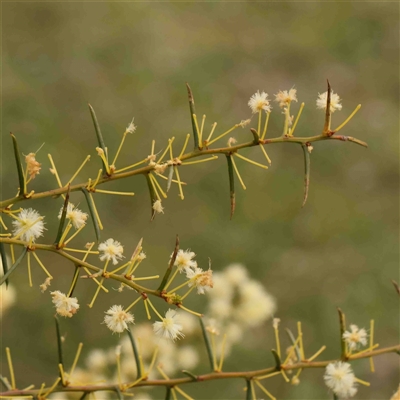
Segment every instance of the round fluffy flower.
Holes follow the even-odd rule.
[[[186,269],[186,277],[191,280],[187,283],[189,287],[196,286],[198,294],[203,294],[207,291],[213,288],[212,274],[212,270],[208,269],[207,271],[204,271],[200,268],[196,267],[193,269]]]
[[[282,108],[287,106],[292,101],[298,101],[296,96],[297,90],[293,88],[292,87],[289,91],[285,90],[286,91],[280,91],[276,94],[275,95],[275,101],[278,102],[280,107]]]
[[[55,305],[57,313],[62,316],[68,317],[72,317],[76,313],[79,308],[79,306],[77,298],[68,297],[60,291],[55,291],[50,293],[52,297],[52,301]]]
[[[199,361],[199,357],[198,353],[194,347],[192,346],[185,346],[181,348],[180,348],[178,352],[177,353],[177,362],[182,369],[188,369],[190,370],[194,368],[198,365]]]
[[[185,251],[179,250],[176,257],[174,265],[182,272],[183,269],[194,268],[198,267],[197,266],[197,262],[192,259],[197,255],[193,251],[192,253],[189,249]]]
[[[105,351],[101,349],[94,349],[92,350],[91,350],[86,359],[86,364],[89,369],[97,371],[102,371],[107,365],[108,361],[107,359],[107,355]]]
[[[252,95],[248,103],[248,104],[251,109],[253,114],[257,113],[262,110],[266,110],[264,111],[269,112],[271,111],[271,107],[270,107],[268,98],[268,94],[264,92],[260,93],[258,90],[254,95]]]
[[[13,230],[13,234],[21,239],[21,240],[29,242],[30,240],[35,241],[39,237],[43,235],[44,227],[43,217],[36,211],[31,208],[27,209],[23,209],[17,216],[17,219],[13,220],[12,223],[14,227]]]
[[[353,350],[357,349],[360,345],[364,347],[367,343],[367,337],[368,337],[367,333],[365,329],[359,329],[357,325],[352,324],[351,326],[350,324],[350,331],[345,331],[343,334],[343,338],[346,342],[349,350]]]
[[[2,317],[8,308],[9,308],[15,303],[16,297],[16,291],[14,287],[15,286],[9,285],[6,289],[6,285],[2,285],[1,287],[0,285],[0,320]]]
[[[355,377],[350,364],[343,362],[336,362],[334,363],[328,364],[324,375],[324,379],[327,386],[333,391],[335,395],[345,398],[351,397],[355,395],[358,389],[355,386]]]
[[[179,317],[179,322],[181,326],[182,324],[182,330],[183,330],[188,334],[193,334],[198,328],[198,318],[196,318],[193,314],[187,313],[181,313]]]
[[[15,303],[16,299],[16,291],[13,285],[9,284],[8,287],[4,284],[0,287],[0,321],[3,316],[9,307],[10,308]],[[0,276],[1,278],[4,274],[4,270],[1,256],[0,258]],[[7,257],[8,263],[9,265],[11,261],[11,260]]]
[[[83,212],[75,207],[72,203],[68,203],[67,207],[66,218],[69,219],[75,228],[78,229],[85,225],[88,217],[88,214]],[[58,218],[61,219],[63,208],[62,206],[59,213]]]
[[[276,310],[276,303],[274,297],[271,296],[259,282],[251,280],[238,287],[239,294],[239,298],[235,314],[236,318],[247,326],[257,326],[272,316]]]
[[[210,293],[211,299],[220,299],[231,302],[234,296],[235,288],[227,279],[225,273],[220,272],[216,272],[213,276],[214,288]]]
[[[235,310],[235,308],[231,302],[230,299],[218,298],[219,297],[212,299],[209,303],[208,307],[209,313],[217,318],[227,319],[232,316],[232,314]]]
[[[119,259],[120,261],[123,257],[122,252],[123,254],[123,247],[120,242],[114,240],[113,238],[108,239],[99,245],[98,250],[104,254],[100,254],[100,260],[102,261],[106,260],[108,261],[112,260],[112,261],[115,266],[118,262]]]
[[[170,309],[166,312],[165,317],[162,321],[158,321],[153,324],[153,329],[156,335],[173,340],[179,339],[185,335],[181,331],[183,326],[179,324],[178,313],[174,310]]]
[[[123,332],[126,329],[128,329],[128,323],[134,323],[134,316],[130,313],[125,311],[121,305],[114,305],[106,312],[106,316],[104,318],[104,322],[111,331],[119,333]]]
[[[239,342],[242,339],[244,331],[242,326],[241,324],[233,323],[229,323],[225,328],[224,330],[227,336],[228,341],[231,342],[235,343]]]
[[[330,109],[331,113],[332,113],[337,110],[341,110],[342,109],[342,105],[340,104],[341,100],[339,96],[331,90],[331,98]],[[320,109],[326,110],[327,100],[327,96],[328,92],[324,92],[326,93],[319,94],[316,103],[317,108]]]
[[[155,212],[160,213],[164,213],[164,207],[162,205],[161,200],[157,200],[154,202],[152,207]]]
[[[244,283],[244,282],[248,281],[248,273],[246,268],[241,264],[230,264],[224,271],[224,276],[228,281],[230,283],[233,285],[239,286],[239,285]]]

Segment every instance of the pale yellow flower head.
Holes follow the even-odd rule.
[[[152,209],[153,207],[153,210],[157,213],[164,213],[164,207],[162,205],[161,200],[156,200],[153,204]]]
[[[293,101],[294,101],[298,102],[296,92],[297,94],[297,90],[293,88],[292,87],[289,91],[285,90],[286,91],[280,91],[276,94],[275,95],[275,101],[279,103],[279,105],[281,108],[285,107]]]
[[[329,364],[326,368],[324,378],[326,385],[332,390],[335,395],[340,397],[345,398],[353,397],[357,392],[355,377],[350,364],[345,362],[336,362]]]
[[[55,305],[57,313],[62,316],[71,318],[77,311],[80,306],[79,306],[77,298],[68,297],[63,293],[59,291],[50,292],[52,297],[52,301]]]
[[[67,207],[66,218],[69,219],[72,224],[75,228],[76,229],[78,229],[85,225],[88,217],[88,214],[83,212],[77,208],[71,203],[68,203]],[[59,213],[58,218],[61,219],[63,208],[62,206]]]
[[[366,346],[367,342],[368,335],[365,329],[359,329],[357,325],[352,324],[351,326],[350,324],[350,331],[346,330],[343,334],[343,338],[346,342],[349,349],[350,350],[354,350],[361,346]]]
[[[100,256],[100,260],[102,261],[106,260],[108,261],[112,260],[112,261],[115,266],[118,262],[119,259],[120,261],[123,257],[122,252],[123,254],[123,247],[120,242],[114,240],[113,238],[108,239],[99,245],[98,250],[102,253]]]
[[[268,98],[268,94],[265,92],[260,93],[258,90],[250,99],[248,103],[249,106],[252,111],[253,114],[255,114],[262,110],[267,111],[265,112],[270,112],[271,110],[270,104]]]
[[[106,316],[104,318],[104,322],[110,330],[114,332],[121,333],[126,329],[128,329],[128,324],[134,323],[134,316],[130,313],[124,310],[121,305],[114,305],[106,312]]]
[[[169,309],[166,313],[162,321],[158,321],[153,324],[153,329],[156,335],[166,338],[170,339],[173,341],[181,338],[185,336],[181,331],[183,326],[179,324],[179,319],[178,314],[175,310]]]
[[[27,209],[24,209],[17,215],[18,219],[12,221],[13,227],[13,235],[18,236],[21,240],[28,241],[32,240],[34,242],[37,238],[42,236],[45,229],[43,219],[39,213],[31,208]]]
[[[330,109],[331,113],[335,112],[337,110],[341,110],[342,108],[341,100],[338,94],[337,94],[332,91],[331,92],[331,98]],[[320,109],[326,110],[327,102],[327,96],[328,92],[324,92],[324,93],[318,95],[318,100],[317,98],[316,105],[319,110]]]

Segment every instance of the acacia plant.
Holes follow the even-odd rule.
[[[272,163],[265,148],[277,142],[301,146],[304,159],[304,186],[303,207],[307,200],[310,183],[310,159],[314,142],[338,140],[367,147],[366,143],[353,137],[338,134],[360,109],[361,104],[334,130],[331,125],[332,114],[342,108],[339,96],[333,92],[328,81],[328,91],[319,95],[316,104],[324,113],[324,122],[318,134],[306,137],[294,136],[305,103],[300,106],[295,118],[290,108],[297,100],[296,89],[277,92],[275,99],[283,116],[283,131],[274,137],[269,136],[268,123],[273,108],[266,92],[256,92],[248,102],[252,115],[249,119],[240,121],[222,133],[217,134],[217,123],[213,123],[208,133],[205,128],[205,117],[197,118],[192,90],[187,86],[194,144],[189,152],[190,133],[185,137],[183,147],[177,150],[172,136],[160,150],[153,139],[149,155],[140,157],[133,165],[119,166],[118,159],[128,135],[135,133],[136,127],[133,120],[125,130],[116,154],[110,155],[94,110],[89,104],[98,144],[96,151],[101,163],[97,176],[87,177],[76,183],[83,173],[89,154],[67,182],[61,182],[54,160],[49,153],[50,171],[55,178],[56,186],[42,192],[32,190],[33,181],[40,173],[42,166],[32,151],[23,158],[16,135],[11,134],[18,177],[14,197],[0,200],[0,251],[4,273],[0,281],[3,291],[10,291],[13,271],[26,265],[29,286],[33,286],[31,270],[34,264],[42,269],[46,277],[40,288],[44,293],[52,283],[51,269],[45,266],[39,255],[46,251],[69,260],[71,267],[71,283],[67,294],[57,290],[49,292],[56,311],[56,336],[58,351],[57,378],[36,387],[17,388],[10,348],[6,348],[9,375],[0,377],[3,388],[0,398],[31,398],[40,400],[78,393],[81,399],[95,398],[96,394],[121,399],[149,387],[164,386],[166,399],[191,398],[183,389],[184,385],[219,379],[242,379],[245,385],[245,399],[256,399],[259,393],[274,400],[273,389],[263,381],[279,375],[289,384],[299,385],[301,372],[309,368],[324,368],[323,380],[335,398],[348,398],[356,393],[358,384],[370,384],[354,375],[351,365],[352,360],[366,359],[374,372],[374,357],[387,353],[400,353],[399,344],[381,348],[374,342],[374,320],[369,321],[369,332],[353,324],[347,326],[344,313],[339,309],[339,337],[342,352],[333,360],[317,360],[326,347],[314,350],[306,348],[300,321],[295,332],[285,329],[291,344],[285,352],[281,344],[280,318],[273,318],[272,323],[276,346],[272,351],[275,363],[253,371],[225,371],[224,359],[241,333],[241,324],[223,324],[219,321],[204,320],[204,316],[185,307],[185,299],[194,292],[211,296],[209,315],[222,319],[227,315],[234,285],[238,289],[243,308],[239,311],[254,325],[267,319],[275,314],[275,301],[258,283],[249,279],[242,267],[232,267],[223,279],[220,272],[213,273],[211,266],[205,271],[198,266],[193,251],[181,249],[179,237],[175,238],[175,246],[162,276],[137,276],[145,256],[142,239],[136,244],[128,261],[123,262],[125,248],[120,242],[111,238],[101,241],[100,236],[104,228],[96,206],[99,193],[133,196],[132,192],[115,192],[103,188],[109,182],[135,176],[145,176],[151,201],[151,219],[164,212],[163,201],[172,185],[178,185],[180,199],[184,200],[184,185],[181,175],[186,166],[217,160],[221,156],[226,159],[230,191],[230,218],[235,214],[235,182],[246,188],[238,167],[240,159],[267,170]],[[72,318],[78,312],[89,312],[101,291],[109,293],[110,282],[118,283],[119,291],[131,289],[131,304],[107,304],[103,322],[114,334],[127,332],[126,341],[115,350],[115,376],[94,384],[77,369],[82,343],[78,348],[73,364],[68,371],[63,358],[64,345],[58,316]],[[178,339],[187,340],[189,335],[183,322],[189,316],[197,319],[209,362],[209,370],[198,376],[189,370],[195,354],[187,347],[182,364],[188,366],[173,378],[167,375],[168,354],[162,350]],[[53,241],[42,243],[38,241],[45,229],[44,217],[34,209],[36,201],[49,197],[60,203],[59,216],[46,216],[59,219],[59,226]],[[142,302],[149,320],[155,319],[152,325],[154,335],[166,339],[148,349],[144,342],[152,333],[144,330],[140,339],[130,329],[136,321],[132,310]],[[94,293],[88,309],[83,310],[73,293],[78,281]],[[91,219],[94,240],[83,248],[73,247],[73,241]],[[249,139],[241,144],[231,137],[223,147],[215,146],[238,128],[249,129]],[[258,147],[265,158],[265,165],[242,155],[249,147]],[[71,201],[75,192],[83,192],[89,213],[82,212]],[[104,354],[99,351],[91,354],[89,367],[94,369],[107,363]],[[170,308],[163,316],[158,312],[158,301],[166,301]],[[121,361],[121,354],[134,351],[130,366]],[[176,284],[178,273],[185,277],[183,283]],[[225,328],[226,332],[219,341],[217,337]]]

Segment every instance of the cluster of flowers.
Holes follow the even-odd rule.
[[[12,223],[13,227],[13,232],[14,238],[18,238],[27,242],[35,242],[35,240],[43,235],[45,229],[44,217],[40,215],[37,211],[31,208],[26,209],[22,209],[17,215],[9,214],[13,219]],[[87,223],[88,214],[83,212],[77,208],[70,202],[67,207],[67,212],[66,217],[76,229],[81,229]],[[62,207],[57,218],[61,219]]]
[[[261,92],[257,91],[249,100],[248,104],[254,115],[255,114],[263,110],[266,112],[272,112],[272,107],[268,98],[268,95],[265,91]],[[293,101],[297,102],[297,89],[292,88],[288,91],[280,91],[275,95],[275,100],[281,108],[285,108]],[[339,96],[331,90],[330,112],[334,112],[342,109],[341,100]],[[326,110],[328,91],[318,95],[318,97],[316,101],[316,105],[318,109]]]
[[[357,392],[357,388],[356,386],[357,382],[364,382],[355,377],[350,364],[342,361],[328,364],[325,371],[324,380],[327,386],[332,390],[334,394],[340,398],[346,398],[353,397]],[[349,331],[345,331],[342,337],[346,344],[347,348],[350,352],[358,349],[363,346],[367,346],[367,340],[368,336],[367,331],[363,328],[359,329],[357,325],[351,324]]]
[[[209,291],[207,311],[214,318],[206,318],[205,325],[209,334],[219,336],[220,332],[227,333],[228,340],[224,350],[224,355],[228,356],[232,350],[232,346],[251,329],[260,325],[272,316],[276,308],[275,301],[259,283],[249,277],[245,266],[234,264],[218,273],[214,273],[213,280],[214,291]],[[202,333],[198,318],[187,312],[179,314],[179,323],[176,315],[167,315],[174,310],[169,310],[164,321],[159,321],[155,323],[143,322],[134,325],[131,331],[137,342],[144,369],[148,370],[155,352],[157,351],[157,368],[150,370],[149,379],[160,379],[159,368],[170,377],[183,369],[192,370],[199,365],[203,351]],[[72,384],[78,385],[87,382],[101,382],[113,384],[119,381],[128,382],[137,379],[137,369],[129,337],[124,335],[120,340],[118,345],[105,350],[99,349],[92,350],[86,357],[86,369],[76,368],[70,380]],[[190,283],[192,272],[199,268],[195,260],[195,253],[189,250],[179,250],[175,262],[178,271],[186,275],[185,285],[196,288],[199,294],[203,294],[206,286],[200,284],[196,285],[196,279]],[[217,323],[216,320],[221,303],[218,302],[228,286],[231,294],[228,295],[231,309],[239,310],[238,318],[230,322],[228,314]],[[123,316],[124,311],[121,306],[113,306],[114,314],[107,312],[106,319],[113,330],[123,332],[128,321],[121,319],[121,326],[118,326],[117,315]],[[151,391],[135,393],[137,399],[151,399]],[[120,377],[116,366],[116,352],[120,358]],[[241,281],[245,287],[242,294],[238,293]],[[176,341],[171,339],[183,337],[185,331],[185,341]],[[254,312],[250,312],[252,301],[255,308]],[[102,398],[107,399],[108,394],[103,392]],[[220,354],[220,347],[215,353]],[[206,274],[209,270],[200,274]],[[213,296],[216,289],[217,294]]]
[[[247,270],[242,264],[234,264],[227,266],[223,271],[214,273],[214,288],[209,295],[209,302],[206,314],[215,321],[214,323],[216,332],[223,331],[226,335],[226,340],[225,353],[229,352],[232,345],[239,342],[247,330],[254,328],[259,326],[272,317],[276,311],[277,306],[274,297],[268,293],[262,284],[257,281],[250,278]]]
[[[161,338],[155,334],[151,323],[142,322],[132,327],[132,333],[137,342],[144,370],[148,371],[154,354],[157,350],[157,368],[152,368],[148,376],[149,379],[160,379],[159,368],[170,377],[183,369],[192,370],[200,363],[200,350],[196,345],[199,341],[197,337],[199,324],[196,317],[188,313],[182,313],[180,321],[184,330],[192,339],[190,343],[176,342]],[[84,369],[77,367],[69,379],[72,385],[81,385],[90,382],[101,382],[105,384],[115,384],[119,382],[130,382],[136,380],[138,372],[129,337],[125,334],[119,341],[119,345],[104,349],[97,348],[90,351],[86,357]],[[136,400],[151,400],[151,387],[134,393]],[[104,400],[114,398],[115,393],[109,392],[102,392],[96,397]],[[59,400],[73,399],[75,394],[65,394],[64,397],[55,397]],[[120,357],[120,375],[118,375],[117,358]]]

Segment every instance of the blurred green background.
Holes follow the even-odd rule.
[[[242,262],[276,299],[282,325],[294,329],[297,319],[302,321],[308,355],[326,343],[325,360],[339,355],[337,306],[342,308],[349,322],[368,328],[370,319],[375,318],[377,343],[383,346],[398,343],[398,300],[390,280],[399,277],[399,158],[399,84],[399,3],[220,3],[108,2],[2,3],[2,199],[15,195],[17,180],[9,132],[16,134],[23,154],[34,152],[45,142],[37,157],[44,167],[31,186],[38,192],[55,187],[54,177],[48,172],[47,152],[52,154],[64,183],[88,153],[93,157],[78,181],[94,176],[100,165],[94,150],[96,141],[87,103],[91,103],[96,110],[108,148],[113,155],[124,130],[134,115],[138,129],[128,140],[120,160],[120,166],[140,160],[150,152],[151,139],[157,140],[156,151],[163,149],[169,137],[175,136],[176,150],[182,145],[185,135],[191,131],[185,82],[189,82],[194,92],[198,115],[207,114],[206,130],[216,120],[219,133],[249,116],[248,99],[258,89],[272,94],[296,86],[299,100],[307,103],[295,134],[307,136],[320,133],[324,114],[315,108],[316,94],[324,92],[327,78],[343,100],[343,110],[333,115],[333,127],[341,123],[360,102],[363,107],[341,133],[369,142],[369,149],[345,142],[316,142],[311,159],[311,185],[308,203],[301,209],[303,190],[303,161],[300,146],[278,144],[267,147],[273,166],[267,171],[239,161],[247,191],[237,186],[237,210],[232,222],[229,218],[229,192],[225,159],[181,169],[181,178],[188,183],[183,203],[175,186],[164,204],[166,212],[151,223],[146,181],[140,177],[110,184],[104,189],[134,191],[134,198],[99,195],[97,203],[106,230],[102,235],[122,241],[128,255],[143,236],[147,273],[162,273],[174,245],[175,235],[179,233],[182,248],[195,250],[201,267],[207,268],[209,256],[216,272],[232,262]],[[37,286],[45,280],[42,272],[35,268],[33,288],[29,288],[24,266],[11,279],[18,290],[17,305],[2,318],[2,349],[11,346],[19,387],[52,379],[57,375],[53,313],[49,293],[41,294]],[[85,306],[94,293],[82,283],[75,292],[82,306],[75,318],[61,321],[71,359],[79,341],[85,342],[84,353],[94,347],[111,346],[119,341],[99,322],[119,293],[102,296],[90,312]],[[371,382],[371,388],[360,387],[356,399],[389,399],[398,384],[399,364],[396,355],[385,355],[375,359],[376,373],[371,375],[367,360],[353,363],[357,376]],[[273,363],[269,349],[274,346],[270,323],[249,333],[241,347],[236,347],[225,365],[228,370],[260,369]],[[322,381],[322,370],[302,371],[300,387],[288,386],[281,378],[268,381],[268,389],[279,399],[325,399],[332,398]],[[243,381],[225,381],[189,386],[186,391],[198,399],[243,399]],[[41,256],[55,278],[51,287],[67,293],[73,270],[72,265],[48,254]],[[61,200],[47,199],[28,204],[46,215],[47,233],[40,242],[53,241]],[[274,105],[268,136],[280,136],[283,120],[278,105]],[[204,299],[194,295],[187,304],[201,312]],[[233,132],[238,141],[250,140],[251,135],[247,129]],[[263,160],[257,148],[242,152],[253,159]],[[91,225],[77,242],[94,240]],[[86,209],[83,197],[75,193],[71,200]],[[3,353],[2,373],[8,375]],[[151,395],[163,399],[162,390]],[[292,107],[296,114],[299,102]]]

